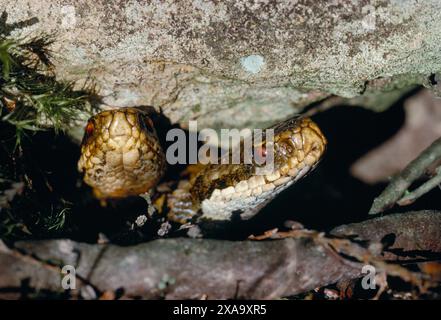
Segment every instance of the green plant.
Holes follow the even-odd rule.
[[[36,134],[54,137],[58,134],[78,124],[78,122],[90,116],[99,100],[94,85],[90,80],[77,90],[75,82],[58,80],[52,62],[53,54],[50,49],[56,37],[43,34],[32,37],[17,36],[17,29],[34,24],[39,20],[35,18],[11,24],[7,24],[7,13],[0,14],[0,218],[0,239],[22,239],[28,237],[45,237],[63,232],[66,219],[72,205],[63,199],[65,195],[54,190],[47,175],[52,169],[41,167],[34,162],[36,152],[41,152],[41,148],[34,147],[38,137]]]
[[[86,117],[92,112],[93,101],[97,98],[94,85],[89,81],[80,89],[75,90],[75,83],[57,80],[51,58],[50,46],[54,41],[53,37],[46,35],[40,35],[35,37],[13,38],[10,35],[12,27],[17,28],[6,23],[6,16],[4,12],[0,20],[0,114],[1,120],[7,122],[16,128],[16,144],[19,144],[26,135],[35,131],[53,128],[56,132],[67,129]]]

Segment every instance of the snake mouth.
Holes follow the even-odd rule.
[[[93,188],[95,196],[99,198],[116,198],[145,193],[158,182],[165,170],[165,157],[163,153],[151,120],[147,113],[137,108],[124,108],[104,111],[90,118],[86,127],[81,149],[81,154],[78,164],[79,171],[84,173],[84,181]]]

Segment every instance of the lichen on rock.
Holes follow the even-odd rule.
[[[83,80],[91,76],[96,80],[106,104],[113,106],[152,105],[159,109],[175,123],[183,125],[190,119],[199,119],[201,127],[243,126],[262,126],[298,112],[306,105],[330,94],[351,98],[362,95],[370,81],[402,75],[414,79],[417,75],[424,79],[441,70],[441,33],[441,4],[438,0],[416,1],[371,0],[319,2],[310,0],[285,2],[249,1],[173,1],[149,2],[138,0],[125,1],[85,0],[53,0],[47,3],[28,0],[0,0],[0,4],[7,10],[12,22],[37,17],[40,22],[25,29],[25,34],[42,32],[58,35],[53,49],[57,56],[56,64],[58,77],[70,80]]]

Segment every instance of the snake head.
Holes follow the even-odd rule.
[[[264,132],[264,139],[254,140],[253,148],[257,151],[258,162],[255,158],[251,164],[242,163],[236,164],[213,164],[208,166],[203,170],[199,172],[188,189],[194,204],[199,205],[203,214],[198,216],[198,220],[221,221],[228,221],[234,218],[248,219],[254,216],[259,210],[280,193],[311,171],[318,163],[322,157],[326,147],[326,139],[318,127],[311,119],[298,117],[284,121]],[[182,220],[189,206],[177,196],[178,200],[173,203],[180,203],[172,208],[172,220],[176,217]]]
[[[316,166],[325,152],[327,141],[320,129],[310,118],[297,118],[285,123],[283,127],[275,127],[274,140],[274,157],[275,171],[279,172],[281,176],[288,176],[296,178],[299,172],[307,172]]]
[[[81,146],[81,154],[78,164],[79,171],[84,173],[84,181],[93,188],[95,196],[102,199],[123,197],[145,193],[157,183],[165,171],[165,157],[158,139],[153,122],[147,111],[139,108],[122,108],[118,109],[103,111],[92,117],[88,121]]]

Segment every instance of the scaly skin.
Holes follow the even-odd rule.
[[[279,193],[294,183],[315,167],[320,160],[326,148],[326,139],[316,124],[308,118],[297,118],[285,121],[273,127],[274,131],[274,166],[272,171],[268,171],[263,174],[257,174],[262,167],[254,161],[246,165],[242,152],[239,164],[212,164],[204,166],[187,181],[181,181],[177,189],[169,196],[168,203],[170,210],[168,218],[179,223],[196,222],[203,220],[218,221],[228,221],[237,215],[242,219],[247,219],[253,216]],[[90,119],[87,126],[81,149],[81,157],[78,164],[78,169],[84,173],[84,181],[92,187],[96,196],[101,199],[123,197],[144,193],[156,185],[165,171],[165,157],[149,116],[151,111],[135,108],[122,108],[114,110],[101,112]],[[258,150],[266,151],[267,143],[264,139],[259,145],[253,145]]]
[[[89,119],[81,146],[81,156],[78,163],[79,172],[84,172],[84,181],[93,188],[95,196],[100,199],[125,197],[145,193],[157,184],[165,171],[165,157],[149,115],[150,110],[146,110],[134,108],[121,108],[102,112]]]
[[[169,198],[169,219],[181,223],[206,220],[213,221],[229,221],[235,218],[246,220],[258,213],[260,209],[277,196],[282,191],[290,186],[311,171],[318,163],[325,152],[327,141],[318,126],[309,118],[297,118],[282,122],[273,127],[274,131],[274,167],[272,171],[257,174],[258,169],[262,167],[255,163],[245,164],[241,158],[241,164],[212,164],[204,167],[187,182],[183,181]],[[254,147],[263,149],[267,148],[265,139],[260,145],[254,145]]]

